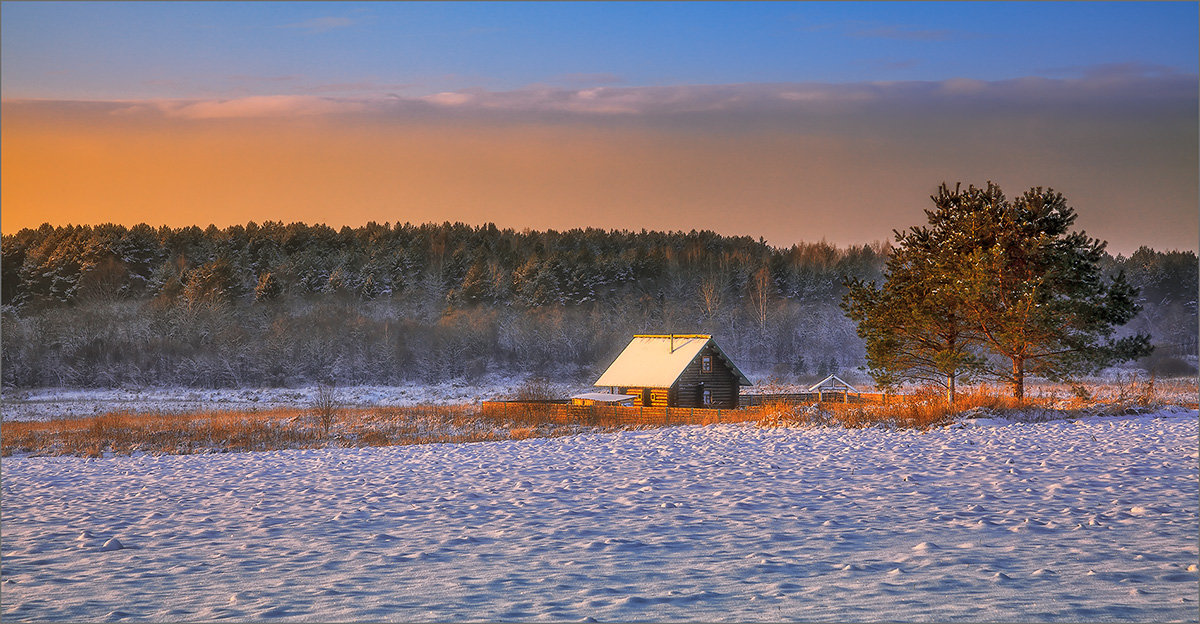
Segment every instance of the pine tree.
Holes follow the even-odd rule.
[[[456,300],[469,304],[475,304],[482,303],[490,299],[487,267],[482,259],[478,259],[471,264],[464,276],[460,285],[455,294]]]
[[[866,340],[868,364],[877,380],[924,379],[937,372],[952,403],[957,378],[986,373],[1008,382],[1018,400],[1024,398],[1025,377],[1030,373],[1057,380],[1093,371],[1116,362],[1143,357],[1151,351],[1148,336],[1141,334],[1115,340],[1114,329],[1137,315],[1136,290],[1119,274],[1107,281],[1099,268],[1105,243],[1069,230],[1077,217],[1060,193],[1038,187],[1009,203],[999,187],[989,182],[986,188],[950,189],[944,183],[933,197],[934,209],[926,211],[930,227],[916,227],[896,235],[898,246],[889,262],[883,288],[849,279],[843,307],[849,317],[859,322],[858,333]],[[993,358],[1009,361],[1002,367]]]
[[[1120,274],[1105,280],[1100,267],[1106,243],[1071,230],[1077,216],[1062,194],[1036,186],[1009,203],[997,187],[989,182],[988,189],[950,190],[944,183],[934,198],[936,210],[930,213],[930,222],[955,243],[961,260],[954,268],[959,272],[968,316],[989,349],[1009,362],[1009,366],[993,370],[996,376],[1010,385],[1016,398],[1024,399],[1025,377],[1032,373],[1055,381],[1095,371],[1110,364],[1148,356],[1152,350],[1147,334],[1113,338],[1115,328],[1133,319],[1140,309],[1136,302],[1138,291]],[[999,201],[979,202],[981,194]]]
[[[259,276],[254,292],[254,298],[256,302],[264,302],[273,300],[279,297],[281,293],[281,288],[273,273],[265,272]]]

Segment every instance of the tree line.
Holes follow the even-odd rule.
[[[158,385],[211,386],[291,386],[317,382],[395,384],[498,373],[530,373],[590,381],[619,353],[632,333],[713,333],[747,371],[795,380],[849,372],[865,363],[866,344],[839,308],[847,278],[880,280],[892,251],[889,243],[843,247],[821,242],[775,247],[749,237],[724,236],[708,231],[674,232],[579,229],[564,231],[517,231],[492,225],[370,223],[357,228],[269,222],[220,228],[131,226],[43,226],[3,236],[0,285],[3,302],[2,376],[5,387]],[[1128,258],[1103,256],[1104,271],[1124,270],[1147,298],[1130,328],[1141,322],[1157,341],[1185,353],[1195,349],[1195,253],[1162,253],[1145,249]],[[1194,285],[1189,292],[1178,280],[1180,273]]]

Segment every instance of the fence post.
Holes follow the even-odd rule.
[[[664,426],[669,426],[670,421],[669,418],[669,405],[665,407]]]

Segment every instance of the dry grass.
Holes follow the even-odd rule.
[[[1196,407],[1196,380],[1156,381],[1152,379],[1125,378],[1109,383],[1087,385],[1047,384],[1034,387],[1023,405],[1010,396],[1004,387],[980,386],[960,391],[954,408],[947,407],[942,394],[930,391],[891,397],[888,403],[770,404],[737,410],[585,407],[546,403],[486,403],[482,406],[424,406],[336,409],[337,419],[326,421],[319,410],[300,408],[247,411],[204,412],[180,415],[108,413],[90,418],[24,422],[10,421],[0,424],[0,454],[63,455],[98,457],[108,454],[180,454],[249,451],[335,446],[354,447],[515,440],[637,428],[679,425],[752,422],[764,426],[834,426],[855,428],[873,426],[926,429],[943,425],[966,412],[997,416],[1032,409],[1075,414],[1114,414],[1151,409],[1164,403]]]
[[[1142,412],[1169,404],[1196,409],[1197,384],[1195,379],[1176,379],[1165,381],[1130,376],[1103,383],[1077,384],[1041,384],[1031,387],[1025,401],[1016,400],[1006,387],[990,385],[970,387],[958,392],[954,406],[948,406],[941,391],[926,390],[892,397],[887,404],[870,402],[763,406],[769,412],[759,423],[768,426],[839,426],[855,428],[879,425],[923,430],[947,424],[966,413],[995,416],[1011,415],[1031,411],[1068,416],[1082,416],[1091,414],[1112,415]]]
[[[1090,408],[1099,405],[1121,407],[1153,407],[1170,404],[1197,409],[1198,384],[1196,378],[1159,379],[1130,374],[1119,376],[1110,382],[1082,384],[1042,384],[1035,389],[1036,396],[1059,407]]]
[[[608,427],[534,421],[530,418],[501,420],[484,415],[473,406],[416,406],[372,408],[341,408],[327,435],[321,415],[309,409],[282,409],[248,412],[229,411],[171,415],[108,413],[88,418],[22,422],[11,421],[0,424],[0,454],[62,455],[100,457],[106,454],[180,454],[251,451],[337,446],[352,447],[507,440],[569,435],[588,430],[603,430]]]

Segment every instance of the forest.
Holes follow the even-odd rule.
[[[315,383],[392,385],[499,374],[531,374],[590,383],[636,333],[711,333],[749,374],[788,381],[809,380],[835,372],[861,379],[865,352],[854,326],[839,307],[847,279],[879,280],[892,247],[888,242],[842,248],[822,241],[778,247],[744,236],[725,236],[709,231],[676,232],[576,229],[562,232],[500,229],[494,225],[369,223],[359,228],[254,222],[230,227],[44,226],[3,236],[0,283],[3,305],[2,381],[5,388],[157,386],[220,387],[294,386]],[[1156,352],[1137,364],[1161,376],[1192,374],[1197,350],[1197,253],[1142,248],[1128,257],[1105,255],[1105,273],[1123,272],[1140,291],[1138,316],[1119,331],[1150,333]]]

